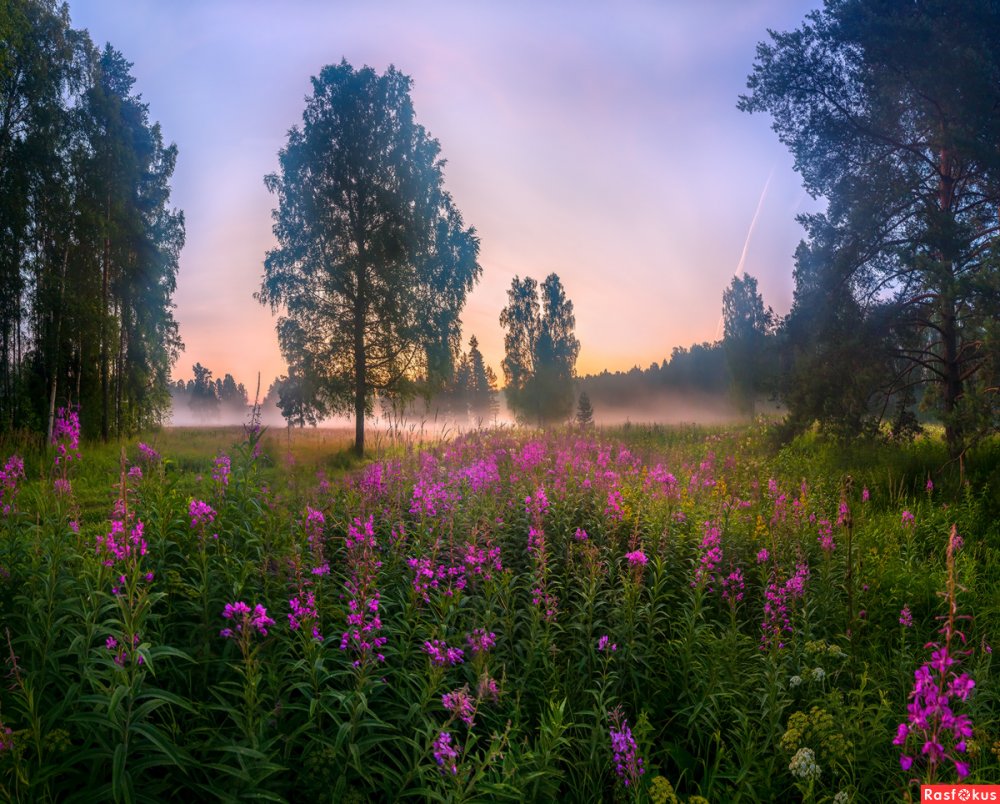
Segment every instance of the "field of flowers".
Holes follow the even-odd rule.
[[[117,454],[79,444],[77,414],[63,411],[51,446],[30,456],[0,455],[0,632],[5,680],[0,691],[0,798],[15,801],[267,800],[278,801],[900,801],[922,780],[1000,782],[1000,717],[991,646],[1000,631],[1000,537],[989,484],[962,482],[957,469],[889,471],[877,461],[845,473],[811,456],[808,445],[771,453],[756,429],[626,428],[611,432],[477,431],[427,449],[401,450],[338,476],[292,474],[254,426],[231,449],[181,464],[151,441],[131,443]]]

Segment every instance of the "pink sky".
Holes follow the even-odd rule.
[[[795,29],[815,2],[784,0],[622,3],[316,2],[70,0],[72,24],[89,30],[97,45],[110,41],[130,62],[151,117],[180,149],[171,202],[186,213],[187,242],[181,256],[175,312],[186,347],[173,376],[186,379],[199,361],[220,377],[229,371],[252,391],[259,371],[264,388],[286,368],[278,350],[272,314],[251,298],[260,285],[264,255],[273,244],[270,213],[275,201],[263,185],[291,126],[299,123],[311,75],[342,59],[383,70],[391,63],[412,77],[416,117],[441,144],[447,186],[466,221],[480,233],[483,276],[463,311],[464,340],[474,333],[499,377],[504,343],[498,320],[512,276],[559,274],[574,305],[581,348],[578,373],[645,367],[679,347],[720,337],[721,295],[739,265],[757,278],[766,302],[783,314],[792,300],[792,255],[802,233],[794,215],[819,208],[805,193],[767,118],[745,116],[734,108],[766,29]]]

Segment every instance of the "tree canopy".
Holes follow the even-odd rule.
[[[772,333],[776,318],[770,308],[765,309],[762,296],[758,291],[756,278],[744,273],[742,277],[734,276],[729,287],[723,292],[723,344],[735,392],[741,404],[753,414],[756,396],[769,386],[768,380],[774,374],[769,357],[774,351],[768,348],[768,336]]]
[[[263,283],[257,298],[280,315],[277,325],[280,346],[302,400],[296,402],[305,418],[334,412],[353,413],[356,424],[355,450],[364,453],[364,416],[372,410],[375,394],[405,394],[418,379],[441,384],[451,373],[460,338],[460,310],[481,272],[478,262],[479,241],[443,187],[443,167],[439,145],[415,120],[410,94],[412,80],[391,66],[382,76],[367,66],[357,71],[345,61],[314,76],[301,125],[293,127],[279,156],[279,171],[265,177],[267,188],[278,197],[273,229],[278,245],[266,255]]]
[[[739,105],[744,111],[769,113],[780,140],[789,147],[808,192],[829,202],[825,213],[802,217],[808,240],[799,252],[798,277],[807,281],[796,301],[803,304],[837,293],[837,309],[872,330],[864,345],[885,370],[866,377],[872,385],[845,389],[877,415],[889,398],[921,389],[924,400],[943,419],[951,452],[957,455],[982,428],[996,426],[996,320],[1000,298],[997,242],[1000,196],[1000,5],[993,0],[899,2],[895,0],[827,0],[822,10],[811,12],[797,31],[770,34],[770,41],[758,45],[756,62]],[[827,326],[837,318],[815,316]]]
[[[505,392],[508,405],[517,418],[542,424],[567,418],[572,411],[575,395],[573,384],[580,345],[574,333],[575,321],[572,302],[567,298],[559,277],[554,272],[546,278],[540,287],[534,279],[514,277],[508,293],[508,304],[501,313],[500,322],[505,329],[505,356],[502,366],[506,382]]]

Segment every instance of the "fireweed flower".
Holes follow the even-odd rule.
[[[432,519],[451,510],[453,502],[457,502],[461,496],[457,494],[453,495],[444,483],[418,481],[413,488],[411,504],[409,511],[415,516],[423,516]]]
[[[710,520],[704,523],[703,537],[700,546],[700,557],[691,586],[706,586],[709,592],[714,591],[712,586],[716,581],[715,572],[723,557],[721,542],[721,532],[717,523]]]
[[[932,649],[931,658],[914,671],[914,684],[907,709],[907,721],[899,724],[893,744],[901,748],[900,765],[904,771],[910,770],[917,756],[917,749],[928,765],[928,780],[933,781],[939,768],[948,760],[953,764],[958,778],[963,780],[969,773],[969,765],[965,757],[968,749],[967,740],[972,737],[972,724],[968,715],[954,713],[954,703],[967,701],[975,686],[975,681],[965,672],[958,672],[959,655],[951,649],[956,635],[965,644],[965,635],[955,626],[959,617],[956,604],[955,554],[960,547],[957,530],[953,525],[949,538],[947,553],[947,585],[945,595],[948,602],[948,614],[940,631],[944,637],[943,643],[930,643],[927,647]]]
[[[313,638],[322,642],[324,638],[318,627],[319,614],[317,610],[314,592],[300,593],[289,600],[290,613],[287,615],[290,629],[294,631],[300,630],[303,626],[311,624],[311,631]]]
[[[588,541],[588,534],[584,529],[580,528],[576,528],[574,535],[574,539],[579,542],[584,542]]]
[[[836,546],[832,536],[832,526],[829,520],[824,519],[818,521],[818,540],[822,550],[828,556],[834,552]]]
[[[23,460],[18,455],[12,455],[0,471],[0,508],[4,516],[8,516],[16,510],[15,502],[19,491],[19,482],[25,477]]]
[[[193,530],[197,530],[202,541],[204,541],[206,533],[215,520],[216,512],[213,508],[203,501],[197,500],[192,500],[189,504],[188,512],[190,520],[190,526]],[[219,534],[212,532],[211,537],[217,540]]]
[[[495,679],[490,677],[488,673],[484,673],[479,680],[477,688],[477,696],[480,701],[488,699],[494,702],[498,701],[500,696],[500,691]]]
[[[914,525],[915,519],[914,515],[908,510],[903,510],[901,517],[901,524],[905,527],[911,527]]]
[[[480,576],[487,581],[492,580],[494,572],[502,574],[503,568],[500,553],[500,548],[494,546],[488,541],[482,546],[474,542],[467,542],[462,558],[466,574],[476,576]]]
[[[912,614],[907,604],[903,608],[900,612],[899,624],[904,627],[909,628],[913,626],[913,621]]]
[[[442,704],[452,717],[462,721],[471,729],[474,724],[474,717],[476,709],[476,701],[469,693],[468,686],[442,695]]]
[[[459,756],[459,752],[452,745],[452,738],[449,732],[441,731],[434,742],[433,755],[442,772],[457,775],[458,771],[457,763]]]
[[[303,529],[312,555],[314,566],[311,574],[325,574],[329,572],[329,567],[325,560],[324,548],[325,544],[324,532],[325,524],[325,518],[322,512],[306,505],[306,513],[303,522]],[[316,572],[325,566],[326,572]]]
[[[776,579],[772,569],[771,580],[765,591],[764,619],[761,625],[762,632],[760,648],[764,649],[770,645],[775,645],[778,649],[785,647],[785,636],[793,632],[791,621],[791,608],[795,600],[804,596],[805,584],[809,576],[808,566],[804,563],[799,563],[796,569],[796,573],[783,583]]]
[[[617,643],[610,643],[610,639],[608,635],[604,634],[599,638],[597,648],[599,652],[617,652]]]
[[[644,773],[644,765],[643,760],[638,754],[637,744],[633,737],[627,721],[619,706],[607,713],[612,724],[609,731],[615,766],[615,771],[626,787],[638,787],[641,777]]]
[[[340,650],[349,650],[356,656],[352,664],[357,668],[372,662],[384,662],[385,656],[379,651],[388,639],[380,635],[382,625],[380,617],[380,593],[376,587],[377,575],[382,564],[377,555],[377,544],[374,533],[374,518],[370,515],[364,523],[356,517],[345,538],[345,544],[350,575],[345,587],[351,596],[348,602],[347,629],[341,636]]]
[[[640,567],[648,565],[648,558],[642,550],[636,548],[636,550],[626,553],[625,557],[631,567]]]
[[[58,467],[80,459],[79,448],[80,429],[79,413],[76,409],[59,408],[54,421],[51,442],[56,448],[55,465]]]
[[[623,502],[623,496],[620,490],[616,488],[608,491],[604,513],[611,521],[621,522],[625,516],[622,508]]]
[[[756,556],[756,560],[757,564],[761,564],[766,563],[769,559],[769,551],[765,548],[760,549]]]
[[[722,580],[722,598],[734,605],[743,600],[745,587],[744,576],[741,568],[738,567]]]
[[[248,641],[256,634],[263,637],[268,635],[268,626],[276,624],[274,620],[267,615],[266,608],[259,604],[255,605],[253,609],[243,601],[238,601],[234,603],[227,603],[222,613],[222,617],[233,621],[234,628],[224,628],[219,634],[225,638],[238,638],[242,636]]]
[[[472,654],[475,655],[486,653],[496,644],[496,636],[494,632],[488,632],[484,629],[480,628],[467,635],[466,642]]]
[[[156,450],[142,442],[137,445],[140,457],[140,461],[150,464],[159,462],[161,456]]]
[[[851,513],[848,505],[846,499],[842,498],[838,507],[838,516],[836,521],[837,527],[845,527],[851,520]]]
[[[433,665],[441,666],[452,666],[463,663],[464,659],[464,651],[456,647],[451,647],[443,640],[434,639],[424,642],[424,652],[428,654]]]
[[[870,498],[870,493],[868,488],[864,486],[862,493],[862,502],[868,502]]]
[[[221,492],[225,491],[229,484],[231,472],[231,462],[229,457],[223,454],[216,457],[213,462],[212,477]]]

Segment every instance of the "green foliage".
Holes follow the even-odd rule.
[[[987,646],[997,642],[997,528],[987,485],[995,443],[958,473],[939,468],[947,452],[941,440],[840,451],[814,435],[769,454],[763,430],[631,427],[613,433],[573,430],[536,439],[507,430],[479,431],[424,451],[402,450],[333,478],[314,479],[325,458],[319,443],[301,442],[294,462],[272,460],[292,444],[250,428],[234,447],[235,430],[159,434],[161,461],[85,443],[81,462],[70,467],[71,495],[55,495],[50,456],[37,449],[9,514],[0,519],[0,637],[9,683],[0,688],[0,796],[13,801],[213,799],[480,801],[738,801],[898,797],[909,782],[892,743],[914,676],[941,624],[947,530],[954,521],[966,540],[956,559],[959,613],[969,613],[967,669],[977,683],[964,708],[975,728],[967,751],[975,780],[995,780],[996,683]],[[613,760],[608,714],[620,707],[646,769],[637,787],[624,787]],[[791,578],[800,564],[809,567],[800,596],[788,595],[788,629],[780,641],[761,639],[768,588]],[[226,605],[262,605],[274,623],[224,636]],[[824,553],[810,518],[836,520],[842,491],[852,513],[852,551],[845,526],[833,526],[834,549]],[[122,521],[126,537],[141,521],[146,549],[116,557],[106,548],[112,520]],[[382,661],[358,648],[364,624],[384,640]],[[434,661],[427,646],[437,640],[465,652],[460,661]],[[708,553],[706,521],[717,525],[721,558]],[[208,505],[214,517],[194,522],[193,501]],[[898,623],[904,604],[913,614],[912,628]]]

